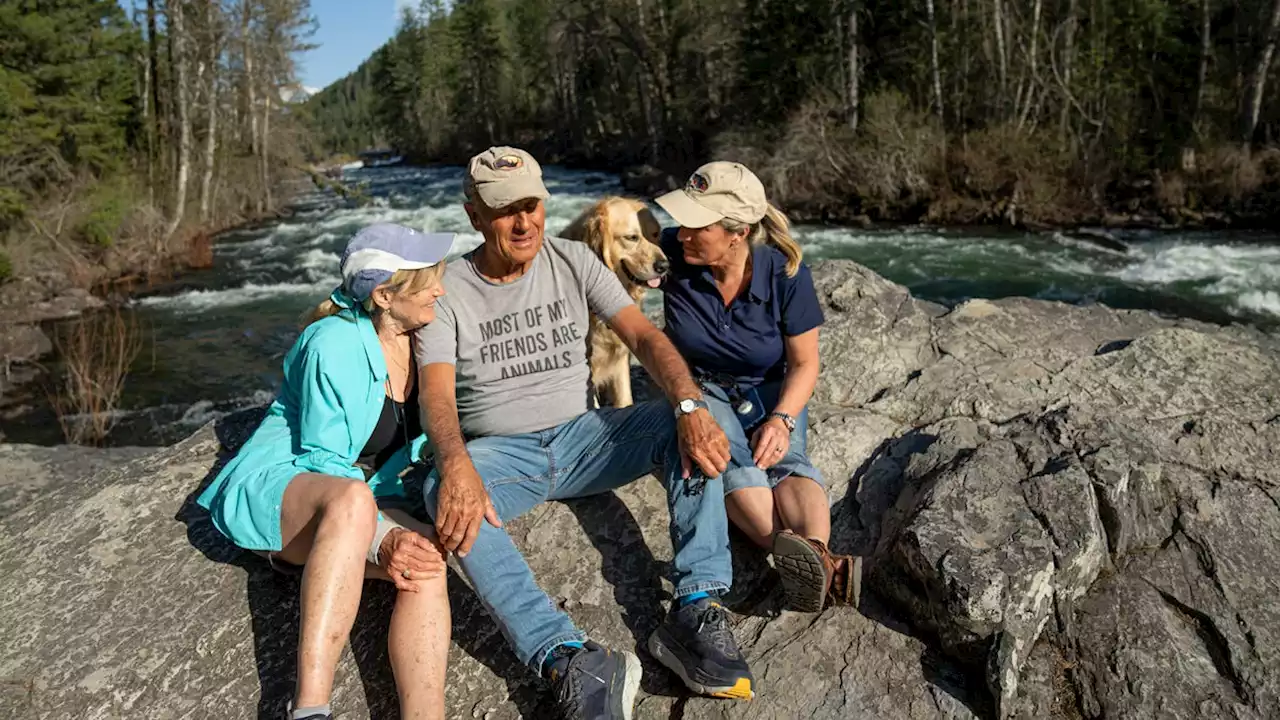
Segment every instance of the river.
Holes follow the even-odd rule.
[[[457,231],[462,237],[459,252],[479,245],[480,237],[470,227],[460,202],[461,167],[394,167],[347,172],[346,180],[367,183],[375,203],[358,209],[328,194],[314,193],[298,198],[294,215],[286,220],[224,234],[214,247],[214,267],[188,276],[132,303],[131,311],[149,337],[128,378],[111,444],[167,444],[226,411],[270,401],[279,380],[282,357],[296,337],[299,316],[326,296],[337,282],[339,252],[351,234],[366,223],[390,221],[429,231]],[[1240,322],[1270,328],[1280,325],[1280,234],[1205,232],[1125,232],[1117,235],[1124,247],[1105,247],[1067,234],[904,227],[872,230],[803,226],[794,229],[808,259],[851,258],[908,287],[916,296],[950,305],[974,297],[1030,296],[1076,303],[1101,302],[1117,307],[1144,308],[1223,323]],[[546,167],[548,233],[562,229],[577,213],[603,195],[623,192],[615,175]],[[32,410],[0,420],[0,429],[10,442],[59,443],[62,438],[48,408],[35,397]],[[657,292],[645,301],[659,302]]]

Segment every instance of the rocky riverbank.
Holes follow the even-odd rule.
[[[73,287],[65,279],[50,275],[45,277],[17,278],[0,285],[0,398],[4,397],[11,389],[35,378],[40,370],[33,364],[53,350],[53,343],[41,327],[43,323],[73,318],[86,311],[104,307],[104,301],[81,288]]]
[[[647,654],[639,718],[1280,717],[1280,347],[1273,338],[1251,330],[1161,319],[1149,313],[1017,299],[967,302],[952,310],[922,301],[856,264],[833,260],[813,267],[828,319],[822,341],[824,370],[811,411],[810,448],[830,482],[835,549],[869,554],[863,607],[805,615],[781,611],[776,575],[760,555],[735,539],[735,631],[758,677],[759,697],[743,705],[688,697]],[[0,566],[6,579],[0,613],[7,635],[0,651],[0,713],[7,717],[274,716],[292,687],[298,585],[221,540],[190,499],[255,425],[257,414],[234,414],[157,453],[69,460],[61,449],[10,448],[23,462],[4,462],[0,487],[14,487],[33,475],[46,478],[1,503]],[[666,502],[656,481],[648,477],[613,495],[545,506],[508,526],[544,587],[600,642],[642,648],[669,596]],[[454,621],[448,701],[450,718],[544,717],[550,704],[544,688],[519,666],[464,580],[451,578]],[[391,591],[371,583],[337,683],[334,708],[345,718],[394,716],[395,697],[385,649]]]

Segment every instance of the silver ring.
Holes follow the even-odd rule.
[[[408,569],[406,569],[401,572],[402,577],[406,579],[410,579],[411,571]]]

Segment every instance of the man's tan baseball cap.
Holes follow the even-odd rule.
[[[726,218],[748,224],[755,224],[765,216],[768,206],[763,185],[756,175],[739,162],[716,161],[702,165],[691,175],[684,188],[673,191],[654,200],[682,227],[701,228],[714,224]]]
[[[464,184],[464,190],[468,197],[472,197],[472,190],[488,208],[499,209],[528,198],[548,199],[549,194],[543,182],[540,165],[528,152],[517,148],[497,145],[471,158]]]

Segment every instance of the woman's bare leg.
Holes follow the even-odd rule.
[[[329,703],[336,667],[357,613],[366,563],[365,556],[376,529],[377,507],[369,485],[360,481],[305,472],[295,477],[285,489],[281,511],[281,528],[284,547],[277,555],[284,561],[304,566],[301,588],[301,614],[294,708],[313,707]]]
[[[732,491],[725,498],[726,510],[729,518],[752,542],[765,549],[771,549],[773,535],[779,528],[774,502],[774,496],[768,487],[747,487]]]
[[[443,574],[436,578],[416,580],[418,592],[398,591],[389,632],[389,653],[400,701],[401,717],[405,720],[442,720],[445,716],[445,679],[451,636],[451,615],[447,589],[447,575]],[[435,540],[434,530],[399,508],[385,508],[382,514],[400,525],[428,539]],[[392,581],[379,566],[366,565],[366,577]]]
[[[398,591],[389,634],[389,653],[400,701],[401,717],[405,720],[442,720],[445,716],[445,678],[451,634],[451,618],[445,575],[419,583],[419,592]]]
[[[825,490],[812,479],[793,475],[781,481],[773,490],[772,499],[778,515],[781,528],[790,530],[800,537],[817,540],[825,545],[829,543],[831,527],[830,511]]]

